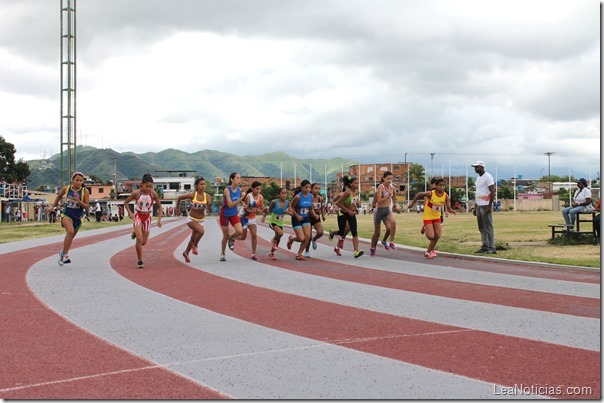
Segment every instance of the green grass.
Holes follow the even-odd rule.
[[[499,258],[600,268],[600,246],[591,244],[591,238],[585,237],[585,244],[551,244],[551,230],[547,225],[553,223],[561,223],[563,220],[560,212],[535,211],[537,212],[498,212],[493,215],[496,245],[509,245],[509,250],[498,250],[497,258]],[[459,213],[445,218],[442,237],[436,247],[437,251],[441,251],[472,255],[481,245],[481,238],[478,229],[476,219],[471,213]],[[426,248],[429,240],[420,233],[423,215],[415,213],[396,214],[397,228],[395,240],[397,244]],[[359,233],[360,238],[371,238],[373,231],[373,223],[371,214],[364,215],[358,215]],[[337,228],[336,216],[329,216],[324,224],[326,229]],[[382,235],[385,230],[382,225]]]
[[[560,212],[536,211],[538,212],[502,212],[494,213],[495,240],[498,245],[509,245],[509,250],[498,250],[497,257],[507,259],[600,268],[600,245],[592,245],[589,238],[584,237],[582,243],[568,244],[562,237],[551,243],[551,231],[547,224],[564,222]],[[474,255],[474,251],[481,247],[480,234],[477,228],[476,218],[470,213],[459,213],[445,218],[442,237],[436,247],[437,251]],[[4,243],[26,239],[65,234],[59,223],[52,224],[30,222],[21,224],[0,224],[0,243]],[[415,213],[396,214],[397,228],[395,241],[398,244],[424,248],[429,244],[427,238],[419,233],[422,223],[422,215]],[[359,237],[370,239],[373,232],[373,224],[372,215],[358,215]],[[121,225],[121,223],[107,222],[98,223],[84,221],[82,231]],[[324,226],[326,230],[337,227],[336,216],[328,216]],[[122,223],[128,224],[132,221],[126,220]]]

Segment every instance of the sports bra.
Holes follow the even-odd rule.
[[[195,196],[194,197],[191,201],[190,208],[193,210],[198,210],[202,211],[205,210],[207,203],[207,195],[204,191],[203,196],[203,200],[199,200],[198,197],[198,192],[195,192]]]

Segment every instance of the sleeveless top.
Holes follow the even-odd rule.
[[[206,209],[207,201],[207,195],[204,191],[203,196],[203,200],[199,200],[198,197],[198,192],[195,192],[195,196],[194,197],[191,201],[190,206],[191,210],[194,210],[203,211]]]
[[[146,215],[151,214],[153,210],[154,199],[151,194],[142,194],[139,190],[139,194],[135,201],[135,212]]]
[[[284,206],[280,208],[280,200],[277,199],[273,208],[271,212],[271,216],[269,218],[269,223],[277,225],[283,227],[283,219],[286,212],[289,206],[289,201],[287,200],[284,201]]]
[[[227,203],[226,198],[223,198],[222,214],[226,217],[235,216],[238,214],[238,210],[237,205],[232,207],[228,207],[226,203]],[[230,186],[227,187],[232,202],[239,200],[241,196],[241,189],[239,186],[234,192]]]
[[[320,196],[318,196],[316,202],[313,196],[313,203],[312,207],[317,215],[320,215],[322,211],[323,204]]]
[[[432,189],[430,198],[426,204],[424,210],[423,220],[437,220],[441,218],[442,213],[445,208],[447,194],[445,191],[442,196],[438,196],[435,190]]]
[[[69,184],[66,194],[67,197],[65,205],[65,211],[70,217],[75,218],[83,217],[85,213],[85,209],[81,207],[81,205],[72,199],[76,199],[76,193],[79,197],[79,201],[83,199],[84,192],[84,187],[81,187],[78,191],[74,191]]]
[[[306,218],[309,217],[309,210],[312,208],[313,204],[313,197],[311,193],[310,193],[306,196],[305,197],[301,191],[298,195],[299,195],[299,201],[297,207],[297,212],[302,218]]]
[[[353,196],[351,192],[344,200],[344,204],[347,206],[349,206],[354,202],[356,202],[357,198],[357,196]],[[340,210],[338,210],[338,215],[343,215],[348,213],[344,213]]]
[[[258,195],[258,199],[254,199],[253,195],[254,194],[250,193],[248,195],[250,200],[248,204],[248,208],[261,207],[263,202],[263,198],[261,194]],[[246,213],[244,209],[242,209],[242,216],[246,216],[249,220],[250,219],[256,218],[256,213]]]

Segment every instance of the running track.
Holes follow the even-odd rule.
[[[219,262],[220,232],[216,221],[208,219],[199,254],[187,265],[180,256],[190,233],[181,218],[152,229],[152,236],[144,251],[145,270],[135,269],[136,257],[128,226],[80,233],[70,254],[74,263],[60,268],[56,262],[63,236],[0,245],[1,260],[0,399],[455,399],[517,398],[536,397],[600,399],[600,271],[532,265],[485,258],[463,258],[444,254],[429,262],[416,249],[378,250],[378,257],[353,258],[348,240],[342,257],[337,258],[324,238],[310,261],[294,261],[294,253],[281,248],[276,262],[265,258],[272,231],[259,225],[259,262],[250,261],[250,241],[238,242],[234,252],[227,251],[227,262]]]

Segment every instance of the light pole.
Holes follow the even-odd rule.
[[[433,160],[435,153],[430,153],[431,159],[431,177],[433,177]]]
[[[116,163],[117,157],[113,157],[114,163],[114,175],[113,173],[114,180],[115,198],[117,201],[118,195],[117,186],[117,182],[116,177],[117,179],[117,174]]]
[[[552,152],[547,152],[544,154],[548,156],[548,175],[549,189],[549,193],[552,200],[552,211],[554,211],[554,202],[552,186],[551,177],[551,167],[550,163],[551,155],[555,153]]]
[[[407,164],[407,153],[404,154],[404,159],[405,167],[407,171],[407,206],[409,205],[410,189],[410,176],[409,167]]]

